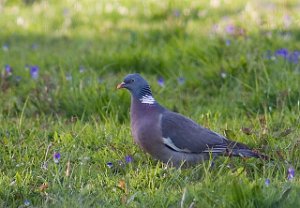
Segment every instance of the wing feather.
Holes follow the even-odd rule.
[[[180,114],[169,111],[165,111],[162,116],[162,135],[166,142],[163,142],[169,147],[178,151],[182,150],[182,152],[198,153],[205,152],[215,152],[217,153],[224,152],[228,146],[228,140],[224,137],[210,130],[199,125],[190,119],[185,117]]]

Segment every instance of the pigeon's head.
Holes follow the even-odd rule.
[[[120,89],[125,88],[129,90],[133,95],[137,96],[141,96],[143,93],[149,91],[145,89],[149,89],[149,90],[151,94],[150,88],[146,80],[138,74],[137,73],[135,74],[130,74],[125,77],[122,83],[120,83],[117,87],[117,89]]]

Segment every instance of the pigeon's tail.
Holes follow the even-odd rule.
[[[228,149],[226,151],[226,155],[230,156],[245,157],[251,157],[260,158],[265,160],[269,160],[271,159],[267,156],[256,151],[250,149],[245,145],[241,143],[233,142],[232,142],[228,145]]]

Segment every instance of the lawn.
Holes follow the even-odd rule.
[[[119,1],[79,0],[2,0],[0,4],[0,163],[0,207],[211,207],[300,207],[300,41],[300,4],[295,0],[286,1],[274,0],[213,0],[207,1],[191,0],[187,1],[175,0],[125,0]],[[173,168],[153,159],[135,145],[131,136],[129,111],[130,105],[130,94],[124,90],[116,91],[116,85],[122,81],[126,74],[140,72],[149,82],[156,100],[169,109],[182,113],[206,127],[270,156],[272,160],[233,158],[222,157],[190,168]]]

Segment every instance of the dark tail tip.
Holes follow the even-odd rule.
[[[258,156],[256,157],[264,160],[272,161],[273,159],[266,155],[261,153],[256,150],[251,150],[251,151]]]
[[[252,150],[247,148],[243,148],[239,149],[238,147],[235,147],[235,149],[229,149],[226,151],[226,155],[230,156],[234,156],[246,158],[254,157],[255,158],[259,158],[265,160],[273,160],[270,157],[255,150]]]
[[[263,154],[256,150],[252,150],[246,145],[245,144],[231,141],[228,144],[228,148],[225,154],[228,156],[234,156],[247,158],[251,157],[258,158],[265,160],[273,160],[268,156],[264,154]]]

